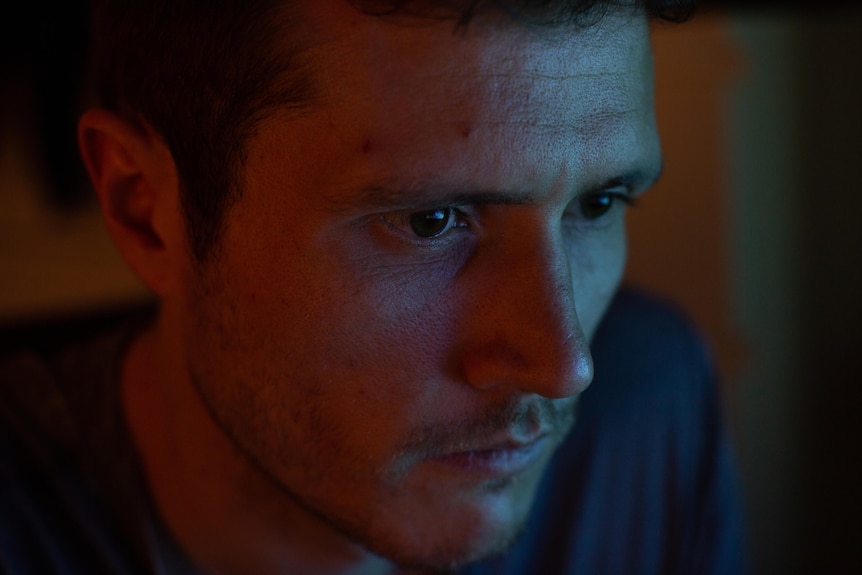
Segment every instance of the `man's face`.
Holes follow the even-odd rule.
[[[446,568],[501,550],[514,538],[527,515],[543,468],[573,422],[576,397],[593,376],[587,345],[622,275],[625,248],[622,195],[639,193],[655,179],[661,163],[652,109],[650,60],[646,19],[611,16],[589,30],[535,31],[515,23],[479,21],[454,34],[452,21],[394,21],[361,15],[337,2],[315,2],[310,14],[314,39],[309,53],[321,99],[301,114],[286,111],[266,121],[249,143],[241,200],[230,212],[220,258],[192,280],[183,322],[189,371],[213,415],[242,453],[268,473],[291,499],[372,550],[400,562]]]

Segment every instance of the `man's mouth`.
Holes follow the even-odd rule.
[[[570,429],[574,419],[574,401],[562,405],[543,399],[527,401],[517,398],[488,408],[478,414],[449,422],[422,426],[414,430],[396,452],[395,464],[390,472],[393,478],[400,478],[418,463],[448,475],[455,474],[463,478],[471,476],[480,480],[513,479],[537,467],[556,446]]]
[[[494,478],[513,478],[526,472],[534,467],[542,458],[548,448],[550,437],[547,433],[526,442],[505,440],[484,446],[446,453],[429,458],[430,462],[453,468],[461,472]]]

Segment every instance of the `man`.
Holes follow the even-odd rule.
[[[319,1],[104,5],[96,21],[104,108],[84,113],[78,130],[81,150],[113,237],[129,265],[159,298],[158,310],[121,334],[66,355],[47,369],[27,358],[6,369],[9,381],[33,380],[60,404],[55,414],[29,418],[7,412],[11,434],[62,452],[63,463],[16,438],[3,500],[21,529],[4,524],[4,560],[9,572],[36,572],[40,561],[90,572],[224,573],[561,572],[711,572],[737,568],[728,459],[703,356],[684,324],[664,309],[634,296],[622,296],[602,328],[616,349],[605,370],[621,382],[646,379],[648,386],[619,383],[585,406],[572,437],[579,397],[595,375],[589,345],[618,288],[625,258],[623,207],[659,178],[661,158],[652,107],[652,79],[646,7],[599,2],[357,2]],[[31,405],[12,383],[6,405]],[[58,511],[41,499],[45,490],[71,510]],[[634,317],[648,333],[622,330]],[[628,372],[656,367],[672,376]],[[626,349],[646,339],[652,351]],[[626,455],[626,447],[652,451]]]

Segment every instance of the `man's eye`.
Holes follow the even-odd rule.
[[[608,213],[614,206],[615,202],[620,201],[630,205],[632,198],[627,193],[621,192],[598,192],[600,193],[590,194],[584,197],[579,200],[581,215],[588,220],[595,220],[599,219]]]
[[[451,223],[454,219],[454,214],[452,208],[442,208],[432,210],[414,213],[409,218],[410,227],[412,232],[418,236],[424,238],[432,238],[443,233],[449,228]]]
[[[458,213],[454,208],[436,208],[415,212],[407,212],[387,215],[382,218],[392,226],[401,231],[422,239],[430,239],[440,236],[454,227],[459,226]]]

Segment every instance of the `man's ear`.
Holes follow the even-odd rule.
[[[180,216],[178,180],[172,155],[161,137],[149,125],[129,121],[110,111],[95,108],[84,113],[78,124],[78,144],[92,183],[98,196],[109,231],[125,260],[142,281],[158,295],[163,296],[172,289],[183,253],[183,227]]]

